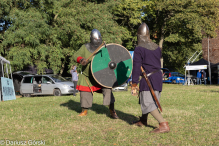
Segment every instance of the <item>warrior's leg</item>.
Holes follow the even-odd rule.
[[[149,113],[151,113],[154,118],[159,122],[160,126],[160,127],[150,132],[156,133],[160,133],[169,132],[169,127],[167,121],[166,123],[162,116],[159,112],[152,96],[150,91],[142,91],[140,94],[140,103],[142,112],[142,116],[139,121],[134,122],[135,125],[139,126],[143,126],[143,125],[147,126],[147,118]],[[159,91],[155,91],[156,96],[158,99],[159,101],[161,93]]]
[[[140,127],[145,126],[147,126],[148,113],[146,114],[142,114],[142,117],[138,117],[141,118],[137,121],[132,122],[133,124]]]
[[[157,105],[151,105],[152,112],[151,110],[150,114],[159,122],[159,128],[157,128],[150,132],[151,133],[162,133],[169,132],[170,130],[168,123],[169,122],[166,122],[161,114],[158,110],[156,106]],[[160,93],[159,91],[155,91],[155,93],[158,98],[159,101],[160,98]]]
[[[141,106],[142,113],[142,117],[138,117],[141,118],[137,121],[132,122],[133,124],[140,127],[149,125],[147,124],[148,114],[147,108],[148,104],[146,101],[147,101],[146,98],[146,92],[150,93],[148,92],[150,91],[142,91],[144,92],[140,92],[139,103]]]
[[[162,116],[158,110],[159,109],[155,109],[155,110],[149,113],[160,123],[165,122],[164,118]]]
[[[170,131],[170,129],[168,124],[169,123],[165,121],[162,116],[159,112],[157,108],[156,110],[152,111],[151,114],[159,123],[159,128],[157,128],[150,132],[151,133],[165,133]]]
[[[114,104],[115,100],[114,96],[112,92],[112,89],[108,88],[104,88],[102,89],[103,97],[103,105],[108,105],[109,107],[110,112],[110,116],[115,119],[116,119],[120,118],[118,117],[114,108]]]
[[[82,112],[77,116],[86,116],[89,108],[92,107],[93,97],[92,93],[90,92],[85,92],[81,91],[80,94],[80,101],[82,109]]]

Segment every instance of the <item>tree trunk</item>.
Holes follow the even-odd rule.
[[[59,75],[63,75],[62,74],[64,70],[65,64],[63,62]]]
[[[159,42],[159,46],[161,49],[162,50],[164,40],[164,36],[163,33]]]
[[[59,75],[61,76],[64,70],[66,61],[66,56],[65,58],[62,65],[61,64],[61,69]]]
[[[162,50],[164,39],[164,35],[162,33],[161,38],[159,42],[159,47],[161,48],[161,52]],[[163,68],[163,57],[160,59],[161,63],[161,68]]]

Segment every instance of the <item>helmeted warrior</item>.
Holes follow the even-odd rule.
[[[91,63],[91,59],[90,58],[87,62],[86,60],[102,43],[102,38],[100,33],[97,29],[93,29],[91,32],[90,37],[90,42],[83,45],[81,47],[73,56],[73,60],[78,63],[82,64],[82,74],[79,75],[79,78],[76,89],[80,91],[80,99],[82,110],[82,112],[77,116],[86,116],[88,111],[88,109],[92,107],[93,97],[93,92],[103,93],[103,105],[107,105],[109,106],[110,114],[111,117],[117,119],[118,117],[114,109],[114,105],[115,99],[112,92],[112,89],[103,87],[96,82],[93,77],[91,71],[90,67]]]
[[[148,125],[147,121],[149,112],[159,123],[159,128],[154,129],[151,133],[160,133],[169,132],[170,128],[169,127],[168,122],[166,122],[158,110],[158,107],[153,98],[151,92],[147,83],[145,79],[143,77],[139,82],[139,78],[141,75],[141,65],[147,74],[154,72],[156,72],[148,77],[150,81],[156,96],[159,100],[161,95],[162,87],[162,72],[160,71],[161,65],[160,58],[161,60],[162,55],[160,47],[156,44],[151,41],[153,40],[150,40],[150,36],[149,29],[146,23],[142,23],[139,27],[137,33],[137,39],[138,43],[137,46],[134,51],[133,65],[132,80],[132,93],[136,93],[136,90],[138,90],[138,86],[137,85],[139,83],[139,90],[140,97],[139,98],[139,103],[141,106],[142,114],[142,118],[141,116],[139,121],[132,122],[136,125],[139,126],[146,126]]]

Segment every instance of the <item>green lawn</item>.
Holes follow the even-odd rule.
[[[87,117],[80,117],[76,116],[81,112],[79,93],[76,97],[70,96],[63,96],[59,97],[49,96],[43,96],[27,98],[17,98],[16,100],[0,102],[0,142],[6,142],[6,140],[15,141],[20,141],[37,140],[35,141],[45,140],[45,145],[83,145],[87,146],[90,145],[94,146],[111,145],[132,145],[130,146],[145,145],[178,145],[198,145],[196,146],[205,145],[219,145],[219,120],[218,115],[219,107],[219,86],[206,86],[202,85],[192,86],[187,86],[168,84],[164,84],[161,99],[161,105],[163,109],[162,115],[169,123],[171,132],[163,134],[149,134],[149,132],[158,126],[158,122],[149,114],[149,122],[150,127],[138,127],[130,124],[132,121],[137,120],[141,113],[140,105],[138,103],[138,98],[131,96],[130,91],[122,92],[113,92],[116,99],[115,108],[120,119],[111,119],[109,116],[109,112],[108,107],[102,105],[102,94],[96,94],[94,96],[93,106],[89,111]]]

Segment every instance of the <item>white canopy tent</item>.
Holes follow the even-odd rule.
[[[193,80],[192,82],[191,75],[190,74],[186,75],[186,71],[189,70],[187,71],[194,70],[198,70],[207,69],[207,65],[186,65],[185,68],[185,85],[189,84],[187,85],[189,85],[193,84],[194,86]],[[187,75],[187,80],[186,78]]]

